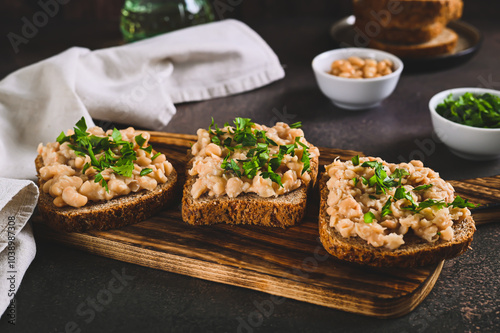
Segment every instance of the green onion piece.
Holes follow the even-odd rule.
[[[150,173],[154,171],[150,168],[145,168],[141,170],[140,175],[141,176],[145,176]]]
[[[414,188],[413,191],[420,191],[428,189],[434,185],[431,184],[427,184],[429,185],[421,185]]]
[[[376,219],[375,215],[370,211],[364,214],[364,222],[367,223],[372,223],[374,219]]]
[[[150,159],[153,161],[159,156],[163,153],[159,152],[158,152]]]
[[[357,155],[353,157],[352,158],[351,160],[354,166],[358,166],[360,162],[359,157],[359,155]]]

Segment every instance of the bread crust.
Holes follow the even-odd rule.
[[[427,42],[440,35],[443,31],[445,27],[443,23],[438,22],[422,27],[414,29],[407,29],[389,28],[379,27],[379,31],[372,31],[369,29],[373,29],[369,21],[361,18],[356,18],[355,25],[367,36],[372,37],[377,40],[384,42],[406,44],[418,44]],[[376,35],[373,34],[376,32]]]
[[[108,201],[98,202],[90,202],[85,206],[78,208],[68,206],[62,207],[58,207],[53,204],[53,198],[50,194],[40,191],[38,206],[38,211],[43,218],[44,223],[54,229],[67,232],[82,232],[90,230],[107,230],[121,227],[142,221],[150,217],[167,205],[172,202],[176,194],[177,180],[177,172],[173,170],[166,183],[158,185],[153,191],[144,190],[124,196],[117,197]],[[35,162],[37,171],[44,165],[41,156],[38,156]]]
[[[452,53],[458,43],[458,35],[450,29],[445,28],[449,21],[458,19],[462,16],[463,6],[462,0],[406,0],[398,1],[395,7],[393,0],[353,0],[353,6],[356,19],[356,28],[370,38],[368,46],[374,48],[383,50],[405,58],[420,58],[437,56]]]
[[[187,179],[183,189],[182,210],[182,217],[185,222],[194,225],[207,225],[219,223],[238,224],[247,224],[278,227],[284,228],[295,225],[301,221],[305,214],[308,194],[315,185],[318,173],[318,156],[311,159],[310,167],[311,173],[311,181],[307,186],[303,184],[298,188],[290,192],[277,197],[263,198],[253,193],[243,193],[235,198],[230,198],[226,195],[217,198],[211,197],[206,193],[195,200],[191,194],[191,189],[196,180],[196,176],[185,175]],[[186,168],[186,172],[191,169],[192,163],[192,156],[190,151],[188,151],[188,160],[190,160]]]
[[[324,172],[319,180],[320,200],[319,227],[320,239],[324,247],[330,254],[339,259],[364,265],[379,267],[409,267],[424,266],[438,263],[442,260],[452,258],[460,255],[466,251],[470,245],[472,241],[475,228],[475,224],[472,217],[467,218],[460,222],[456,222],[453,227],[455,235],[451,241],[438,240],[432,244],[414,235],[404,235],[405,244],[394,250],[390,250],[382,247],[374,247],[370,245],[364,240],[359,237],[353,237],[345,238],[337,231],[329,226],[329,217],[327,213],[328,206],[327,201],[329,191],[327,185],[328,175]]]
[[[383,28],[408,29],[419,29],[438,22],[445,25],[450,21],[458,19],[462,16],[463,8],[463,0],[402,0],[397,2],[397,6],[395,6],[396,2],[392,0],[353,0],[353,8],[355,16],[360,19],[378,22]]]
[[[408,44],[387,43],[373,39],[370,40],[369,45],[370,47],[386,51],[392,53],[397,56],[405,58],[420,58],[437,56],[452,53],[457,45],[458,39],[458,35],[451,29],[445,28],[442,33],[433,39],[425,43],[408,45]]]

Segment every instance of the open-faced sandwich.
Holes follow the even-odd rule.
[[[183,192],[182,215],[184,221],[191,224],[210,224],[223,222],[234,224],[249,224],[284,227],[294,225],[302,219],[305,213],[308,189],[314,185],[317,178],[319,150],[306,141],[299,122],[291,125],[280,122],[272,127],[256,124],[245,118],[236,118],[233,125],[226,124],[220,129],[213,121],[207,130],[202,128],[197,131],[198,139],[188,153],[190,161],[187,166],[187,179]]]
[[[131,127],[124,130],[110,130],[106,132],[100,127],[88,128],[83,117],[73,129],[61,134],[56,141],[46,145],[40,144],[38,148],[38,155],[35,162],[41,191],[38,209],[47,224],[56,229],[70,232],[94,229],[103,230],[119,227],[144,220],[166,205],[172,199],[177,178],[176,172],[164,154],[155,151],[148,143],[150,137],[149,133],[136,131]]]
[[[475,206],[458,196],[454,197],[454,190],[451,185],[439,177],[439,174],[429,168],[424,167],[421,161],[397,164],[387,163],[379,158],[357,156],[351,160],[344,162],[336,160],[328,166],[320,181],[320,209],[319,224],[320,238],[326,250],[335,257],[352,262],[374,266],[390,266],[407,267],[428,265],[462,254],[470,245],[475,229],[475,225],[468,208]]]

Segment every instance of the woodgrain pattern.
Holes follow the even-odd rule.
[[[251,289],[346,311],[382,318],[398,317],[410,312],[428,295],[440,274],[444,262],[434,266],[400,270],[365,267],[342,262],[330,257],[320,244],[317,225],[318,199],[316,195],[308,204],[308,214],[300,225],[287,229],[246,226],[219,225],[209,226],[190,226],[181,221],[180,198],[168,209],[151,219],[116,230],[81,233],[62,233],[51,230],[42,223],[35,223],[35,237],[41,237],[106,257],[189,276]],[[182,177],[188,143],[195,141],[196,136],[152,132],[152,139],[155,149],[164,152]],[[465,197],[490,202],[484,194],[485,184],[497,184],[498,178],[494,177],[485,181],[475,180],[454,183]],[[320,165],[328,164],[335,158],[348,159],[360,152],[329,149],[321,149]],[[466,190],[473,185],[473,191]],[[41,222],[37,216],[34,222]],[[491,187],[492,192],[499,191]]]
[[[456,181],[450,181],[456,191],[461,197],[469,199],[472,203],[482,205],[472,211],[476,225],[500,221],[500,175],[496,176],[488,177]]]

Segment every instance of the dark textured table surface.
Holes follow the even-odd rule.
[[[460,257],[446,262],[439,279],[428,297],[410,314],[396,319],[382,320],[351,314],[288,299],[263,315],[256,314],[261,303],[270,298],[267,294],[142,267],[97,256],[37,239],[37,255],[26,274],[17,295],[17,325],[9,325],[5,316],[0,319],[0,332],[89,332],[328,332],[359,331],[382,332],[425,332],[500,331],[500,246],[498,242],[500,229],[497,223],[479,226],[470,250]],[[344,111],[333,106],[318,90],[309,64],[316,54],[334,47],[327,30],[336,19],[296,18],[252,21],[246,22],[259,33],[276,52],[285,68],[286,77],[282,80],[252,92],[204,102],[179,105],[176,115],[164,131],[193,134],[197,128],[207,126],[212,115],[220,124],[237,116],[249,117],[257,122],[267,124],[277,121],[302,121],[309,140],[319,146],[359,150],[394,162],[418,157],[447,179],[462,179],[500,174],[500,161],[482,162],[469,162],[456,157],[434,139],[427,104],[432,95],[447,88],[485,86],[500,90],[500,24],[497,17],[500,7],[497,2],[465,2],[470,6],[463,19],[480,29],[484,37],[482,48],[471,61],[451,69],[429,72],[404,73],[393,95],[375,109],[359,112]],[[18,54],[2,50],[0,72],[2,77],[12,71],[75,45],[96,48],[118,44],[121,38],[114,25],[106,24],[81,24],[68,26],[48,26]],[[122,289],[113,295],[108,304],[91,312],[85,303],[97,297],[101,289],[107,286],[116,274],[127,276]],[[253,326],[247,324],[249,317],[254,319]]]

